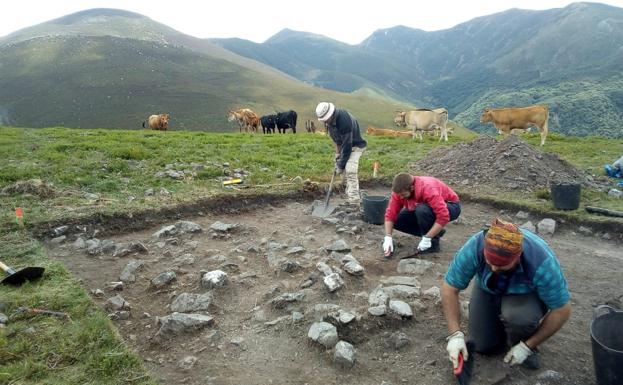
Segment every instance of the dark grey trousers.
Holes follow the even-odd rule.
[[[427,204],[418,204],[413,212],[405,209],[401,210],[394,224],[394,229],[406,233],[417,236],[421,236],[427,233],[432,227],[436,220],[435,214],[431,207]],[[450,222],[456,219],[460,216],[461,208],[460,203],[450,202],[446,202],[450,217]]]
[[[475,350],[480,353],[489,353],[494,352],[504,347],[510,347],[532,336],[538,328],[541,320],[547,311],[546,305],[539,299],[536,293],[517,295],[496,295],[488,293],[475,284],[473,288],[469,309],[469,320],[468,325],[469,337],[475,344]]]

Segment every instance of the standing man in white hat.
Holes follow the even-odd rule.
[[[336,109],[333,103],[327,102],[320,102],[316,108],[316,113],[318,120],[324,123],[331,138],[335,144],[336,149],[335,166],[335,170],[337,174],[343,174],[346,181],[346,194],[349,202],[359,205],[360,201],[358,174],[358,165],[360,157],[368,143],[362,138],[358,122],[354,116],[345,110],[341,109]]]

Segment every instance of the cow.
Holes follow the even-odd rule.
[[[529,107],[517,108],[504,108],[494,109],[488,108],[483,111],[479,122],[483,124],[489,122],[493,123],[494,127],[498,129],[498,133],[506,135],[512,133],[512,130],[528,130],[532,127],[536,127],[539,129],[541,138],[541,146],[543,146],[548,132],[548,124],[549,110],[546,105],[534,105]]]
[[[167,131],[168,127],[169,118],[169,114],[158,114],[156,115],[151,115],[147,120],[142,123],[143,128],[149,128],[153,130]]]
[[[414,140],[417,136],[423,141],[423,132],[438,130],[440,131],[440,142],[443,138],[447,142],[447,125],[448,113],[445,108],[439,108],[434,110],[426,109],[419,109],[411,111],[398,111],[394,119],[394,122],[397,126],[406,127],[412,130],[412,136]]]
[[[368,135],[378,136],[401,137],[412,137],[412,133],[408,131],[399,131],[395,130],[378,128],[372,127],[368,127],[366,131]]]
[[[260,124],[260,120],[257,114],[251,110],[246,108],[245,108],[234,111],[230,110],[228,117],[228,121],[232,121],[236,120],[239,126],[240,133],[244,126],[245,132],[251,131],[253,133],[257,132],[258,128]]]
[[[276,121],[276,115],[272,114],[273,115],[266,115],[261,117],[260,120],[264,134],[269,133],[275,133]]]
[[[316,128],[314,122],[311,120],[306,120],[305,125],[306,129],[308,133],[314,133],[316,132]]]
[[[286,129],[291,128],[293,133],[296,133],[297,113],[293,110],[289,110],[289,111],[277,113],[276,118],[276,125],[279,133],[285,133]]]

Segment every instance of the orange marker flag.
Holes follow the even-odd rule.
[[[24,226],[23,215],[23,211],[21,207],[17,207],[15,210],[16,222],[18,225],[18,226],[22,227]]]

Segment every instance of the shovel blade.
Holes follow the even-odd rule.
[[[34,280],[39,278],[43,275],[44,271],[44,267],[27,267],[15,273],[8,276],[2,280],[2,284],[20,285],[24,283],[28,280],[29,281]]]
[[[315,201],[311,215],[315,217],[323,218],[331,215],[335,209],[335,207],[334,206],[325,204],[325,202],[321,201]]]

